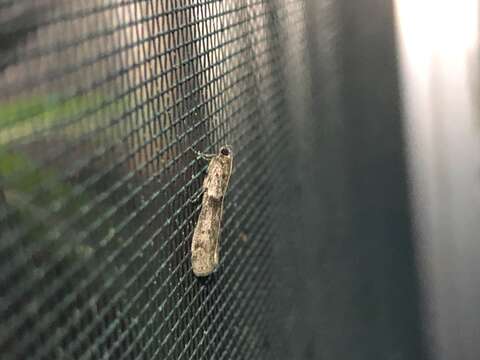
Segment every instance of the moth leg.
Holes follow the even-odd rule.
[[[198,202],[204,193],[205,191],[206,190],[202,187],[201,189],[190,198],[190,202],[193,203],[194,203]]]
[[[202,153],[196,150],[192,147],[190,147],[190,150],[195,153],[196,157],[205,160],[209,161],[210,160],[216,156],[218,155],[214,154],[208,154]]]

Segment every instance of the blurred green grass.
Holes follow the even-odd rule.
[[[93,250],[90,246],[73,241],[62,242],[48,240],[53,229],[61,229],[66,221],[78,216],[82,216],[82,227],[93,222],[97,213],[85,218],[83,209],[89,206],[92,199],[87,193],[76,191],[75,186],[59,179],[58,175],[55,170],[38,167],[32,160],[22,154],[9,151],[4,146],[0,146],[0,189],[3,193],[8,211],[0,217],[0,224],[3,220],[11,230],[20,229],[26,232],[23,238],[51,244],[48,247],[53,254],[59,251],[64,254],[70,254],[76,256],[83,256],[91,254]]]
[[[0,144],[7,144],[23,137],[27,137],[35,131],[39,130],[48,132],[54,125],[58,124],[65,123],[62,133],[72,137],[81,135],[83,132],[92,130],[92,128],[104,125],[109,120],[121,113],[121,102],[117,101],[113,102],[108,102],[102,95],[91,93],[86,95],[78,96],[66,99],[58,94],[51,94],[44,96],[34,96],[27,98],[20,98],[12,101],[0,103]],[[83,120],[68,123],[68,121],[75,118]]]
[[[48,131],[53,125],[80,116],[95,118],[91,123],[95,126],[101,125],[97,120],[99,116],[96,112],[102,99],[93,93],[88,96],[81,96],[68,99],[53,95],[33,97],[11,101],[7,103],[0,103],[0,188],[13,215],[15,227],[30,229],[28,237],[33,237],[37,239],[44,239],[50,231],[69,219],[78,218],[81,224],[80,228],[90,225],[99,217],[98,211],[88,211],[94,197],[84,191],[80,191],[76,186],[63,179],[61,169],[45,166],[35,161],[36,155],[32,151],[39,151],[39,147],[25,145],[20,148],[16,147],[16,140],[23,137],[35,141],[37,137],[31,135],[40,128]],[[59,141],[63,143],[71,137],[79,136],[85,131],[91,131],[93,128],[75,122],[70,126],[66,126],[59,135],[48,136],[44,139],[46,144],[53,146]],[[115,106],[101,107],[100,111],[109,111],[113,108],[119,109]],[[41,220],[38,215],[47,216]]]
[[[12,102],[0,104],[0,128],[11,128],[25,123],[42,116],[45,121],[51,122],[62,118],[76,110],[82,109],[87,109],[89,105],[92,101],[85,97],[75,97],[65,101],[56,96],[47,96],[43,97],[38,96],[25,99],[19,99]]]

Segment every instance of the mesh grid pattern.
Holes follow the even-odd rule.
[[[288,150],[289,119],[287,113],[284,67],[290,60],[298,66],[303,48],[303,1],[260,0],[224,1],[165,0],[1,1],[0,8],[0,352],[3,359],[105,359],[274,359],[267,329],[272,311],[271,293],[273,286],[270,255],[275,237],[273,195],[281,192],[285,184],[281,174],[285,167],[281,154]],[[208,164],[194,157],[191,147],[206,153],[216,152],[223,143],[234,148],[234,169],[224,208],[220,270],[205,280],[195,279],[190,268],[190,241],[201,204],[195,200]],[[295,41],[296,48],[288,53],[287,41]]]

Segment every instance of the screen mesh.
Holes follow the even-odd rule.
[[[371,0],[0,0],[0,359],[286,359],[374,359],[407,360],[424,358],[404,160],[395,55],[392,1]],[[192,150],[216,154],[224,144],[233,147],[233,171],[225,199],[220,244],[220,266],[215,273],[201,280],[192,274],[190,247],[201,204],[199,200],[208,162],[198,158]]]
[[[37,1],[2,1],[0,8],[0,267],[1,304],[0,349],[3,359],[80,359],[101,358],[124,359],[222,359],[269,358],[271,354],[266,328],[271,308],[268,298],[272,288],[271,251],[273,236],[272,192],[281,190],[279,155],[288,148],[288,127],[282,61],[285,57],[283,39],[290,23],[292,32],[301,30],[302,1],[194,1],[190,0],[106,1],[41,0]],[[208,164],[195,156],[191,149],[213,154],[225,143],[234,149],[234,169],[225,203],[221,242],[221,265],[217,272],[203,281],[194,277],[190,268],[190,243],[201,204],[196,200]]]

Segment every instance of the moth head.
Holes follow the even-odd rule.
[[[221,156],[230,157],[232,154],[232,150],[231,146],[227,145],[225,145],[220,148],[220,154]]]

